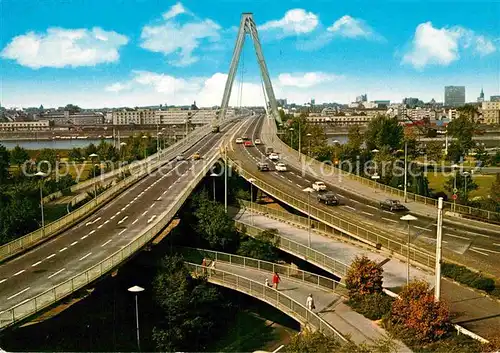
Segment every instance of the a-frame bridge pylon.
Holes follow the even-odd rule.
[[[224,119],[227,110],[232,88],[236,73],[241,53],[245,40],[245,36],[249,34],[253,42],[264,86],[266,103],[266,108],[280,124],[282,122],[278,113],[277,105],[269,74],[262,51],[261,44],[258,36],[257,27],[253,19],[253,13],[243,13],[241,19],[240,25],[236,42],[234,49],[229,72],[224,91],[219,117],[220,121]]]

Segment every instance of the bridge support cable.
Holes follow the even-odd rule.
[[[264,83],[264,87],[268,98],[272,114],[279,123],[282,122],[278,113],[277,105],[271,81],[265,61],[257,31],[257,27],[253,19],[252,13],[243,13],[241,19],[240,25],[235,45],[232,58],[228,76],[226,83],[221,105],[220,113],[218,118],[221,122],[225,117],[229,102],[230,96],[243,46],[245,41],[246,34],[249,34],[252,39],[262,79]],[[266,108],[268,103],[267,101],[266,101]]]

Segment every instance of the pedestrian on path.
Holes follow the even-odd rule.
[[[216,260],[212,260],[211,265],[210,263],[211,273],[212,275],[216,275]]]
[[[311,311],[313,311],[315,308],[314,300],[312,294],[309,294],[309,295],[306,300],[306,307]]]
[[[265,281],[265,285],[268,287],[272,287],[272,285],[270,284],[268,279],[266,277]]]
[[[275,271],[272,279],[272,281],[274,286],[276,290],[278,290],[278,286],[281,280],[279,274],[276,272]]]
[[[207,273],[207,267],[206,269],[207,265],[206,258],[204,257],[202,261],[201,266],[203,267],[203,271],[202,269],[204,275],[208,274]]]

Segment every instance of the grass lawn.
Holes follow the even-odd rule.
[[[489,193],[491,189],[491,186],[495,180],[496,176],[488,174],[480,175],[482,174],[477,174],[472,177],[479,188],[469,193],[471,198],[478,197],[478,196],[486,198]],[[440,191],[444,191],[444,184],[448,178],[441,173],[435,173],[437,174],[432,173],[427,173],[427,177],[429,181],[429,186],[432,190],[436,192]]]
[[[45,204],[44,206],[44,210],[45,224],[51,223],[52,222],[62,217],[67,214],[67,206],[64,202],[64,204]]]

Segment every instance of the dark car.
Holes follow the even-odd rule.
[[[401,204],[399,200],[390,199],[386,199],[386,200],[380,202],[380,208],[385,210],[394,211],[404,211],[409,210],[402,204]]]
[[[317,197],[317,200],[327,205],[337,205],[340,203],[339,202],[335,194],[336,193],[330,192],[332,191],[329,191],[325,192],[320,192]]]
[[[269,171],[269,167],[268,163],[263,162],[259,162],[258,161],[257,166],[260,172],[261,171]]]

